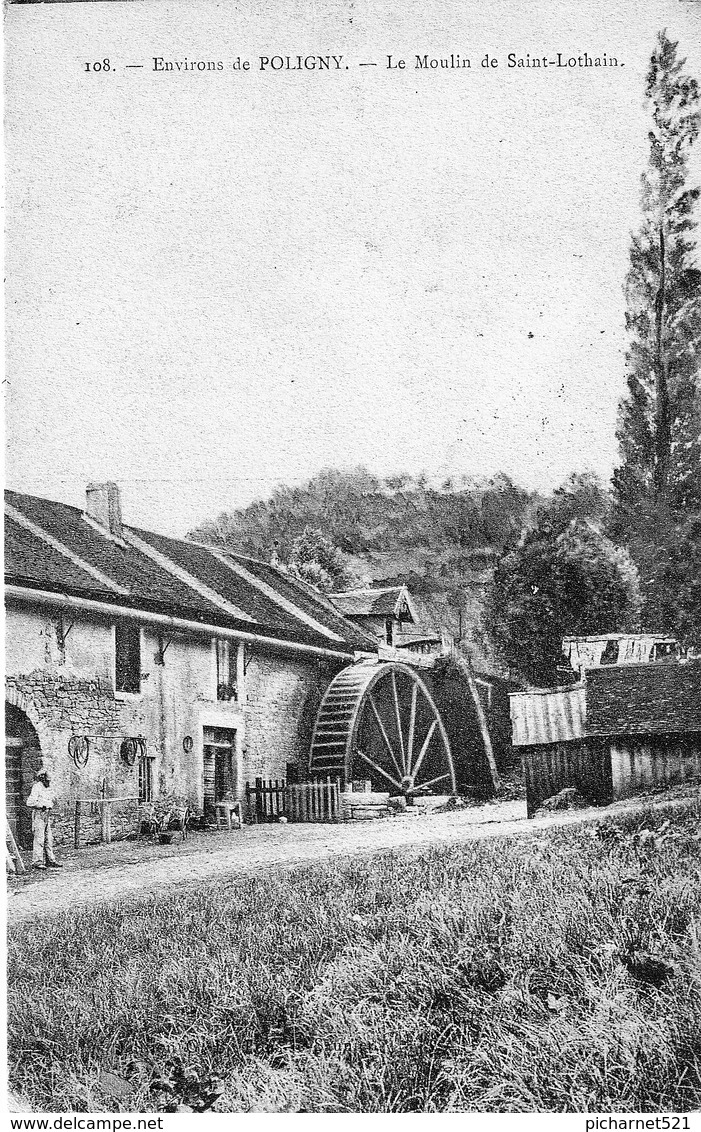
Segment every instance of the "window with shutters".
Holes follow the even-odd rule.
[[[140,802],[151,802],[153,799],[153,757],[147,755],[139,757],[138,768],[138,790]]]
[[[115,687],[117,692],[137,694],[141,691],[141,633],[139,625],[131,622],[118,622],[115,627]]]
[[[237,678],[237,653],[238,649],[237,642],[228,640],[216,639],[216,678],[217,700],[226,702],[238,700]]]

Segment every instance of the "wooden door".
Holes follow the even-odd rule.
[[[34,783],[34,776],[41,762],[41,750],[31,738],[6,735],[6,814],[15,839],[19,847],[27,849],[32,846],[32,828],[31,813],[26,805],[26,800]]]
[[[236,734],[235,730],[219,728],[204,728],[204,812],[212,812],[216,803],[228,798],[236,798],[238,784],[236,780],[235,742]]]
[[[22,792],[22,753],[24,744],[21,738],[6,736],[6,755],[5,770],[6,792],[6,815],[16,841],[20,843],[19,819],[23,800],[21,796]]]
[[[234,784],[233,777],[233,753],[231,747],[217,749],[215,756],[215,801],[219,802],[233,797]]]

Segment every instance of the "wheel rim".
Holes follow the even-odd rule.
[[[345,670],[336,677],[325,693],[317,718],[310,755],[310,771],[314,774],[341,774],[347,779],[371,777],[373,788],[410,798],[421,792],[455,792],[456,781],[448,736],[430,691],[412,667],[394,662],[377,665],[361,665]]]
[[[392,666],[367,689],[354,728],[351,770],[354,777],[370,772],[373,785],[410,798],[424,792],[455,792],[455,778],[449,742],[438,710],[428,689],[421,679],[408,667]]]

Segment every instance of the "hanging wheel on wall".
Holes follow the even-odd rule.
[[[85,767],[87,763],[89,755],[89,739],[85,736],[71,736],[68,742],[68,751],[77,768],[81,769]]]
[[[128,767],[133,767],[135,763],[139,747],[137,739],[129,737],[123,740],[120,747],[120,756]]]
[[[340,672],[327,688],[316,719],[310,757],[310,771],[313,776],[340,775],[347,781],[370,778],[374,789],[409,798],[423,794],[456,792],[456,779],[448,737],[437,707],[426,685],[411,666],[393,662],[356,665]]]

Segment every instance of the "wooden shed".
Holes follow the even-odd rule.
[[[648,788],[701,779],[701,661],[649,663],[589,669],[580,683],[566,688],[536,690],[510,695],[513,745],[521,751],[527,792],[528,816],[532,816],[545,799],[573,786],[592,804],[605,804]]]

